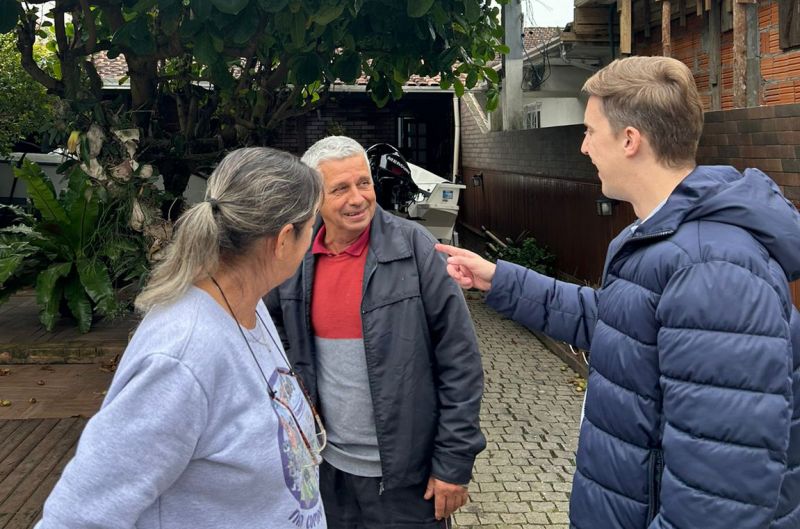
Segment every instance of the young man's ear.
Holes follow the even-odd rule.
[[[641,146],[642,139],[640,131],[633,127],[626,127],[623,132],[623,147],[627,156],[633,156],[638,152]]]

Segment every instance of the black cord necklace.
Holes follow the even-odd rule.
[[[241,326],[236,318],[235,314],[222,288],[212,275],[210,279],[218,290],[234,320],[239,331],[266,385],[268,391],[271,398],[275,398],[275,393],[268,381],[268,380]],[[288,359],[280,348],[260,315],[256,312],[257,317],[273,344],[286,364],[287,368],[292,375],[295,376]]]
[[[315,427],[315,431],[318,435],[316,453],[301,425],[290,406],[279,398],[269,382],[241,326],[236,318],[235,314],[223,290],[214,277],[209,277],[218,290],[235,322],[238,329],[265,383],[270,398],[281,405],[289,412],[300,435],[315,465],[322,463],[320,453],[327,443],[327,435],[321,420],[312,401],[299,376],[295,373],[290,364],[287,357],[260,315],[256,310],[256,315],[273,344],[286,364],[289,375],[295,380],[311,412]]]

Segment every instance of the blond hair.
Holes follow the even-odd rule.
[[[615,60],[588,79],[581,90],[585,93],[601,99],[603,111],[615,134],[629,126],[637,129],[647,138],[659,161],[669,167],[679,167],[694,164],[697,148],[703,128],[703,109],[692,73],[684,63],[674,58],[636,56]]]

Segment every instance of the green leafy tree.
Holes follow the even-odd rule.
[[[7,156],[17,142],[28,139],[37,140],[37,135],[43,123],[49,120],[51,113],[51,102],[44,87],[33,80],[21,65],[21,56],[16,47],[16,40],[12,34],[0,35],[0,125],[0,157]]]
[[[487,0],[57,0],[40,27],[38,9],[47,4],[45,0],[0,0],[0,32],[15,31],[24,69],[50,92],[69,102],[77,118],[71,118],[67,126],[85,132],[92,122],[107,128],[122,121],[141,130],[140,161],[155,164],[166,179],[167,189],[179,194],[188,175],[212,166],[226,148],[250,143],[267,144],[280,122],[321,106],[336,78],[350,84],[363,74],[368,77],[367,90],[377,105],[402,97],[402,87],[411,75],[440,75],[442,87],[452,87],[459,96],[480,82],[488,82],[489,106],[497,104],[497,73],[486,64],[503,50],[497,7]],[[102,50],[112,57],[125,55],[131,91],[130,108],[114,107],[101,99],[102,83],[89,57]],[[51,31],[58,62],[55,75],[47,72],[35,61],[33,49],[36,40]]]

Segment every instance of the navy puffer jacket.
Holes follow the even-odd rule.
[[[800,215],[767,176],[754,169],[742,174],[730,167],[699,166],[676,188],[660,211],[634,231],[626,229],[610,244],[602,285],[598,290],[560,282],[508,263],[500,262],[486,302],[496,310],[530,327],[591,351],[589,380],[570,506],[570,521],[576,529],[800,529],[800,321],[790,299],[788,282],[800,278]]]

